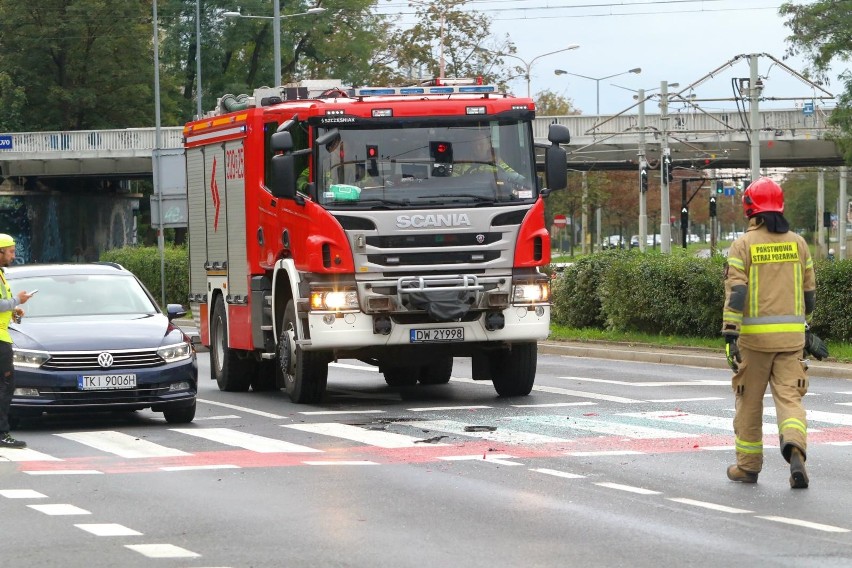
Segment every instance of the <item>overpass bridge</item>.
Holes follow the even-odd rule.
[[[152,179],[152,158],[156,137],[155,127],[111,130],[0,133],[0,231],[16,235],[18,262],[82,260],[96,260],[102,251],[135,243],[142,193],[134,191],[134,183]],[[734,111],[707,112],[694,108],[669,113],[665,130],[675,168],[748,168],[750,151],[747,126],[742,115]],[[548,124],[555,122],[567,125],[573,137],[568,149],[568,167],[577,170],[625,170],[638,168],[639,127],[637,115],[622,114],[613,116],[545,116],[536,118],[533,127],[536,141],[546,144]],[[842,166],[842,156],[829,137],[828,112],[818,108],[806,116],[801,109],[760,111],[759,131],[762,167]],[[653,168],[660,156],[660,144],[664,130],[661,115],[645,115],[646,157]],[[182,127],[161,127],[162,149],[182,149]]]
[[[24,178],[88,177],[118,179],[146,179],[152,176],[152,154],[155,144],[155,128],[135,128],[131,129],[13,133],[0,136],[0,176],[17,182]],[[710,112],[693,109],[668,113],[667,140],[675,166],[690,167],[748,168],[749,163],[749,137],[744,115],[735,110]],[[612,116],[545,116],[536,118],[533,126],[536,142],[546,143],[548,125],[553,122],[567,125],[573,138],[567,146],[569,168],[581,170],[605,170],[636,169],[639,137],[638,115],[621,114]],[[761,167],[842,166],[842,156],[829,135],[831,131],[827,124],[831,112],[818,107],[813,114],[807,115],[800,109],[760,111]],[[659,114],[645,114],[646,155],[652,166],[659,157],[663,125]],[[182,148],[182,127],[161,128],[162,148]]]

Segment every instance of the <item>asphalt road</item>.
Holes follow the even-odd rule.
[[[419,567],[586,566],[849,566],[852,562],[852,495],[848,490],[852,468],[852,382],[813,374],[807,404],[810,413],[809,490],[792,491],[788,485],[788,471],[778,451],[771,400],[767,399],[765,422],[766,466],[757,485],[734,484],[725,478],[725,468],[733,459],[731,374],[724,369],[555,354],[543,345],[535,391],[528,397],[499,399],[490,384],[472,381],[468,362],[457,359],[451,383],[442,386],[390,388],[374,368],[349,360],[332,366],[328,394],[320,405],[292,405],[283,393],[222,393],[210,379],[207,353],[200,354],[202,381],[196,422],[176,429],[151,411],[95,416],[50,416],[24,423],[16,435],[29,443],[29,450],[0,450],[0,550],[11,565],[80,567],[405,566]]]

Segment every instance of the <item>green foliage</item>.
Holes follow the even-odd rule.
[[[573,327],[604,327],[607,321],[601,307],[600,291],[603,278],[616,260],[628,252],[615,249],[610,251],[581,258],[565,269],[553,282],[553,298],[552,319],[556,323]]]
[[[27,124],[23,111],[26,104],[26,98],[25,89],[21,86],[15,84],[9,74],[5,72],[0,72],[0,130],[10,132],[26,130]]]
[[[852,341],[852,260],[848,259],[841,261],[818,261],[815,266],[817,283],[816,302],[812,325],[813,331],[822,338],[846,342]]]
[[[154,114],[151,3],[122,0],[42,0],[25,4],[15,0],[0,0],[0,20],[3,24],[3,32],[0,36],[0,66],[16,85],[24,86],[26,99],[21,112],[26,118],[26,130],[72,130],[151,126]],[[163,92],[169,92],[168,83],[164,79]]]
[[[145,285],[159,304],[162,298],[161,277],[161,261],[159,252],[157,247],[125,247],[102,252],[99,260],[105,262],[114,262],[120,264],[135,274]],[[186,306],[189,289],[188,281],[189,273],[188,248],[184,247],[165,247],[164,252],[164,274],[166,294],[166,303],[174,303]]]
[[[653,255],[633,254],[620,257],[620,261],[613,264],[602,280],[601,303],[609,327],[618,330],[630,330],[652,333],[710,337],[718,334],[721,327],[721,316],[724,299],[721,261],[717,258],[704,259],[685,255]]]
[[[575,115],[580,113],[574,107],[573,101],[569,98],[548,89],[536,93],[536,112],[538,116],[558,116]]]

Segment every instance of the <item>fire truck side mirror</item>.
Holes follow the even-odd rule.
[[[290,151],[293,147],[293,142],[291,133],[287,131],[273,133],[271,140],[271,150],[276,153]]]
[[[569,143],[571,138],[569,129],[564,125],[554,123],[549,125],[548,135],[548,139],[551,143],[558,144],[565,144]]]
[[[545,154],[545,168],[547,179],[547,188],[548,192],[567,188],[567,154],[565,150],[555,144],[546,149]]]
[[[275,197],[291,199],[295,198],[296,194],[295,160],[293,154],[279,154],[274,156],[271,163],[272,173],[272,178],[270,190]]]

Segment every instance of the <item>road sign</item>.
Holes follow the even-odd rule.
[[[736,188],[734,187],[728,187],[724,188],[724,195],[727,196],[735,196],[736,194]]]
[[[8,135],[0,136],[0,150],[13,150],[13,145],[12,136]]]
[[[804,116],[812,116],[814,113],[814,102],[812,101],[807,101],[803,103],[803,107],[802,108]]]
[[[561,227],[567,225],[568,221],[565,215],[555,215],[553,219],[553,224]]]

